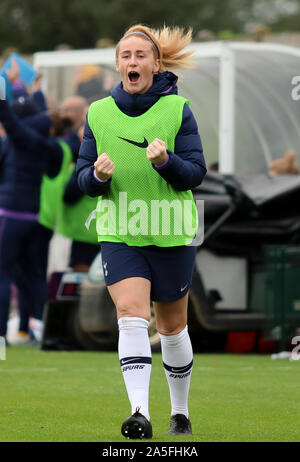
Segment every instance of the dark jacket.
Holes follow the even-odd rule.
[[[177,190],[188,190],[200,184],[206,173],[205,161],[203,155],[202,144],[195,119],[188,105],[185,103],[183,111],[182,124],[175,140],[175,147],[174,152],[168,151],[169,157],[168,162],[161,167],[153,166],[162,177]],[[130,94],[124,91],[121,83],[110,92],[120,110],[130,116],[135,117],[140,115],[147,111],[151,106],[157,102],[160,97],[166,97],[170,94],[177,94],[177,77],[171,71],[154,75],[153,86],[144,94]],[[76,168],[78,183],[82,191],[89,195],[94,197],[104,194],[109,187],[111,180],[101,183],[94,176],[94,163],[97,158],[96,142],[87,120],[85,126],[84,137],[81,145]]]
[[[40,184],[44,173],[53,179],[59,172],[62,164],[63,154],[61,146],[56,138],[49,136],[50,120],[47,110],[47,105],[43,93],[39,90],[29,95],[26,89],[22,83],[17,83],[13,88],[14,103],[9,107],[4,103],[0,108],[0,121],[3,117],[8,137],[2,144],[0,159],[1,164],[0,175],[0,208],[19,212],[28,211],[36,213],[39,209]],[[78,135],[72,133],[62,138],[69,144],[72,151],[74,163],[77,159],[80,145]],[[76,180],[73,194],[82,195]],[[21,164],[22,170],[18,171]]]
[[[30,128],[26,123],[25,119],[19,119],[5,100],[0,100],[0,119],[5,129],[7,135],[2,146],[2,159],[0,173],[0,209],[24,212],[38,213],[39,209],[40,193],[40,189],[42,177],[47,168],[47,151],[48,147],[46,142],[51,122],[48,114],[45,112],[30,116],[34,129]]]

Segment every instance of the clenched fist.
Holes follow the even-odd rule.
[[[151,143],[150,143],[146,151],[147,158],[149,159],[151,163],[158,165],[160,165],[164,163],[168,158],[165,142],[157,138]]]
[[[112,177],[113,172],[115,167],[114,164],[106,153],[102,153],[94,164],[95,171],[96,175],[101,181],[105,181]]]

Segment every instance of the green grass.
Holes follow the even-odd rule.
[[[0,361],[0,442],[111,442],[126,441],[120,434],[121,422],[131,414],[120,369],[117,353],[85,352],[43,352],[34,347],[8,347],[6,353],[6,361]],[[299,389],[300,377],[300,363],[286,360],[271,361],[270,356],[247,355],[197,354],[195,358],[190,393],[190,416],[193,427],[193,435],[180,439],[187,442],[227,442],[231,441],[252,442],[266,442],[299,441],[298,423],[300,411]],[[181,441],[176,438],[167,435],[170,414],[169,393],[160,354],[154,354],[150,390],[150,410],[154,436],[152,442]]]

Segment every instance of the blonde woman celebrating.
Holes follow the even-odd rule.
[[[171,403],[170,435],[186,435],[192,433],[188,407],[188,398],[193,361],[193,353],[187,327],[188,292],[192,277],[196,250],[192,243],[197,229],[197,215],[191,189],[200,184],[206,172],[201,142],[196,122],[187,100],[177,95],[177,76],[168,70],[172,68],[182,69],[192,66],[191,51],[182,51],[191,42],[191,30],[186,33],[181,29],[165,27],[161,30],[154,30],[142,25],[136,25],[127,30],[116,47],[116,70],[120,73],[121,83],[111,90],[111,95],[90,105],[77,165],[78,182],[82,191],[92,196],[99,196],[97,211],[97,230],[102,252],[102,261],[106,284],[116,308],[119,328],[119,358],[132,413],[122,424],[121,433],[129,439],[153,437],[149,411],[149,388],[152,360],[148,332],[151,299],[154,306],[157,330],[160,334],[163,364],[169,387]]]

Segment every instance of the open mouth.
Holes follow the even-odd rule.
[[[134,83],[137,82],[140,76],[139,73],[132,71],[130,73],[129,71],[128,77],[130,81],[130,82]]]

